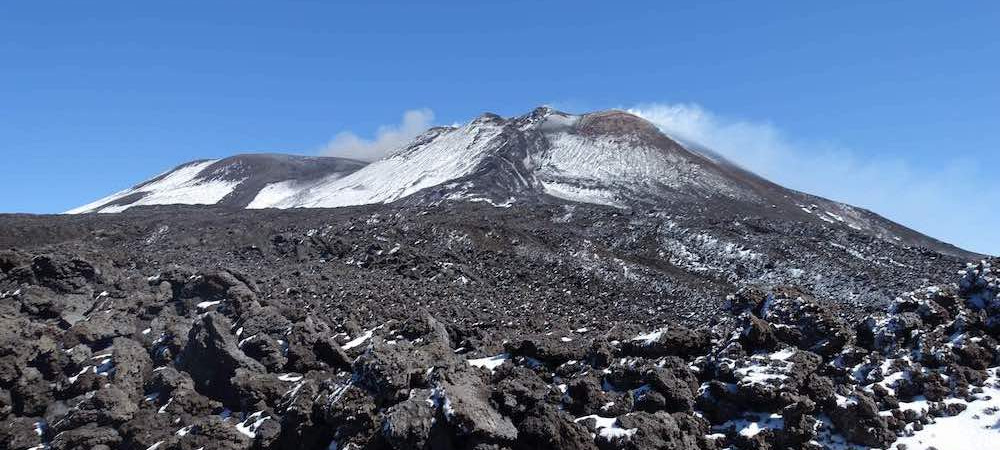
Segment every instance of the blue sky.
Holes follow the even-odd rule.
[[[982,252],[1000,253],[1000,197],[997,174],[1000,156],[1000,8],[995,2],[769,2],[521,2],[372,2],[363,6],[320,2],[11,2],[0,7],[0,211],[59,212],[130,185],[186,160],[258,151],[316,154],[338,135],[365,139],[401,121],[405,111],[430,111],[420,117],[428,123],[462,122],[486,110],[514,116],[544,102],[574,112],[611,107],[634,108],[679,131],[706,136],[728,156],[784,184],[866,207],[939,238]]]

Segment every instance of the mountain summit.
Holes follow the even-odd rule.
[[[134,187],[67,212],[120,212],[137,205],[199,204],[252,209],[275,208],[327,208],[401,201],[422,204],[450,201],[485,202],[502,208],[525,203],[560,201],[596,204],[635,210],[664,209],[681,204],[724,210],[760,217],[779,217],[845,228],[897,242],[965,256],[969,254],[890,221],[869,211],[785,188],[745,170],[709,151],[681,144],[641,117],[617,109],[576,115],[541,106],[527,114],[507,119],[488,112],[461,126],[431,128],[405,146],[370,164],[342,158],[262,154],[189,162]]]

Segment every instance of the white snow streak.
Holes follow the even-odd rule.
[[[207,180],[195,179],[200,172],[219,160],[208,160],[190,164],[163,175],[159,180],[139,187],[130,188],[66,212],[72,214],[91,212],[111,213],[123,211],[133,206],[146,205],[185,204],[215,204],[235,189],[243,181]],[[116,205],[99,208],[103,205],[136,193],[146,193],[140,199],[125,205]]]

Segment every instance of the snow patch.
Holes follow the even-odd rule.
[[[764,413],[747,413],[744,418],[731,420],[720,425],[712,427],[712,430],[718,432],[733,432],[750,439],[765,430],[780,430],[784,428],[784,419],[780,414]]]
[[[344,350],[348,350],[357,347],[361,345],[368,340],[373,336],[375,331],[383,327],[382,325],[366,331],[361,335],[351,340],[343,345],[342,348]]]
[[[617,418],[608,418],[595,415],[589,415],[574,419],[574,422],[578,423],[587,420],[594,420],[596,429],[598,430],[599,435],[609,441],[617,439],[630,439],[638,430],[634,428],[630,429],[624,429],[619,426]]]
[[[653,343],[658,341],[666,331],[666,327],[652,332],[638,335],[630,340],[636,342],[642,342],[643,345],[650,345]]]
[[[894,445],[904,444],[911,449],[935,447],[941,449],[955,448],[956,443],[975,443],[973,447],[979,450],[1000,450],[1000,391],[996,367],[981,393],[973,395],[974,401],[966,403],[967,408],[956,416],[935,418],[933,423],[924,426],[922,430],[911,430],[913,435],[901,437]],[[907,408],[918,408],[926,410],[926,399],[921,406],[918,401],[906,404]],[[954,399],[964,404],[964,400]],[[899,407],[905,407],[902,402]]]
[[[206,309],[219,304],[223,302],[221,301],[205,301],[201,302],[196,305],[197,309]]]
[[[271,418],[270,416],[263,416],[263,411],[258,411],[248,416],[243,422],[241,422],[235,425],[236,429],[241,433],[251,438],[255,438],[257,429],[267,420]]]
[[[491,357],[475,359],[470,359],[466,361],[470,366],[486,368],[492,372],[506,361],[510,359],[510,354],[505,353]]]

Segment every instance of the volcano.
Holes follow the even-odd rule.
[[[128,189],[61,215],[0,214],[0,449],[387,449],[538,450],[962,448],[964,442],[995,443],[1000,396],[1000,283],[994,271],[1000,261],[958,249],[865,210],[779,186],[695,145],[678,142],[641,118],[618,110],[575,115],[541,107],[518,118],[484,114],[461,126],[433,128],[376,162],[259,153],[190,162]]]
[[[930,248],[943,253],[967,257],[975,255],[916,232],[866,210],[782,187],[734,164],[712,152],[679,143],[642,118],[623,111],[614,110],[575,115],[540,106],[526,115],[505,119],[488,112],[460,127],[434,127],[382,159],[369,163],[342,158],[265,154],[239,155],[219,160],[202,160],[189,162],[129,189],[72,210],[68,213],[119,212],[134,206],[172,204],[201,204],[240,208],[324,208],[386,203],[431,204],[445,200],[484,202],[496,206],[529,205],[559,199],[572,202],[606,205],[626,210],[668,209],[680,205],[739,211],[761,217],[777,217],[847,228],[887,240]]]

